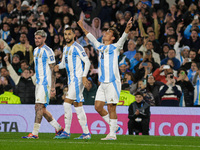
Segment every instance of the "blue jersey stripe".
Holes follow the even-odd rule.
[[[76,55],[72,55],[73,68],[75,69],[73,69],[74,73],[74,80],[75,84],[76,98],[77,98],[76,100],[79,104],[80,100],[79,93],[80,91],[79,90],[78,79],[76,75]],[[74,48],[74,52],[76,53],[77,52],[76,48]]]
[[[100,65],[101,73],[102,73],[99,80],[100,82],[104,82],[105,80],[105,74],[104,61],[104,50],[108,47],[106,46],[103,47],[103,52],[101,52],[101,55],[100,62],[101,60]],[[107,63],[107,65],[108,65],[108,64]]]
[[[199,86],[199,81],[198,79],[196,84],[197,88],[197,95],[194,105],[199,105],[199,88],[200,84]]]
[[[49,106],[49,100],[50,102],[49,97],[49,95],[48,90],[46,85],[43,85],[45,93],[46,101],[45,106],[46,108],[48,104]]]
[[[43,83],[41,84],[46,85],[48,84],[47,77],[46,68],[47,70],[46,65],[47,62],[46,61],[47,55],[45,51],[44,50],[42,58],[42,62],[43,66],[42,64],[43,68],[43,74],[44,76]]]
[[[117,93],[119,99],[120,95],[120,94],[117,88],[116,81],[112,82],[115,89]]]
[[[38,60],[41,49],[38,49],[35,60],[35,66],[36,80],[37,80],[36,83],[39,84],[40,80],[39,75],[38,64]]]
[[[114,50],[116,47],[112,45],[110,45],[109,50],[109,82],[111,82],[115,81],[114,69],[113,71],[114,67],[113,69],[114,65],[113,67],[114,59]]]
[[[84,48],[81,46],[76,42],[74,42],[74,46],[78,46],[77,47],[80,51],[84,51]]]
[[[46,49],[50,56],[51,55],[53,54],[53,51],[46,45],[42,46]]]
[[[70,73],[68,63],[68,54],[70,47],[67,47],[65,55],[65,64],[68,76],[68,84],[72,83],[71,82]],[[67,53],[67,54],[66,55],[66,53]]]

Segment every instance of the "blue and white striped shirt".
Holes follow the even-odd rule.
[[[120,51],[123,47],[125,41],[128,35],[124,32],[122,36],[117,43],[111,44],[109,45],[105,45],[97,41],[95,37],[90,33],[87,34],[87,38],[93,43],[95,47],[99,52],[99,57],[98,59],[99,63],[98,67],[99,71],[99,81],[105,83],[113,82],[116,80],[120,82],[120,77],[118,63],[118,57],[120,53]]]
[[[55,60],[54,53],[51,48],[50,48],[46,45],[45,44],[42,48],[38,48],[38,47],[34,49],[34,54],[33,52],[35,65],[36,80],[36,84],[44,85],[48,85],[51,86],[51,76],[52,74],[49,64],[55,63]]]

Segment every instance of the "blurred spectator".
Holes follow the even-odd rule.
[[[194,62],[192,61],[197,62],[197,51],[196,53],[195,49],[191,49],[189,52],[189,56],[188,59],[185,60],[181,67],[187,69],[185,70],[189,70],[191,67],[191,63]]]
[[[110,22],[111,20],[111,18],[112,8],[107,6],[107,1],[105,0],[101,0],[101,7],[102,5],[101,11],[100,11],[98,16],[100,19],[102,24],[104,24],[104,22]]]
[[[19,72],[18,72],[21,67],[20,66],[20,56],[18,54],[14,54],[12,58],[11,65],[12,63],[13,68],[18,75],[22,74]]]
[[[134,74],[135,72],[135,71],[134,67],[143,60],[143,53],[139,51],[136,51],[136,53],[134,57],[130,59],[130,69]]]
[[[167,58],[169,49],[171,49],[170,45],[168,43],[164,43],[162,46],[162,50],[160,54],[160,60],[162,60],[166,58]]]
[[[179,51],[181,52],[177,52],[177,49],[176,51],[177,55],[176,56],[177,60],[178,58],[181,64],[182,65],[183,65],[187,62],[188,62],[190,47],[189,46],[185,46]]]
[[[133,58],[134,58],[134,57],[136,53],[136,48],[135,50],[136,44],[136,42],[131,39],[130,39],[128,43],[128,51],[124,52],[124,54],[129,60]]]
[[[30,76],[30,70],[28,69],[24,69],[20,77],[15,71],[12,66],[9,62],[7,57],[4,58],[4,59],[7,65],[7,67],[10,73],[11,78],[12,78],[15,83],[16,87],[16,95],[19,96],[22,104],[34,104],[35,102],[35,86],[36,76]]]
[[[166,84],[167,82],[166,78],[167,74],[173,74],[173,70],[171,66],[167,65],[169,66],[165,65],[161,65],[163,66],[159,66],[161,67],[157,69],[153,72],[153,75],[156,81],[158,81],[162,82]],[[176,77],[172,77],[175,78],[176,80]]]
[[[182,95],[180,99],[180,106],[185,106],[189,107],[193,106],[193,102],[194,88],[192,84],[189,80],[187,75],[187,71],[185,69],[181,68],[180,68],[178,72],[178,76],[177,80],[176,85],[179,85],[181,87],[182,91]]]
[[[25,33],[21,33],[20,38],[20,43],[14,45],[11,51],[11,52],[13,56],[16,52],[20,51],[23,52],[24,57],[28,59],[27,61],[31,64],[33,63],[33,48],[29,43],[28,38],[27,40],[27,35]]]
[[[187,74],[189,81],[191,81],[192,83],[193,79],[194,76],[198,70],[198,67],[196,62],[192,62],[191,67],[188,71],[188,74]]]
[[[27,16],[31,13],[31,9],[28,2],[26,0],[21,3],[21,0],[18,0],[14,1],[14,2],[16,6],[16,7],[10,14],[11,17],[16,18],[17,18],[18,22],[17,23],[21,25],[22,24],[26,22]]]
[[[179,106],[179,101],[182,95],[181,87],[180,86],[175,84],[176,82],[174,78],[174,77],[173,73],[169,73],[166,75],[166,79],[167,83],[166,84],[161,86],[159,92],[159,94],[161,98],[161,106]]]
[[[15,44],[14,43],[15,41],[14,40],[11,36],[10,31],[10,25],[7,23],[3,23],[2,28],[0,31],[0,37],[9,45]]]
[[[176,51],[174,49],[170,49],[168,52],[168,57],[164,59],[161,61],[161,65],[167,64],[168,59],[172,59],[174,63],[174,67],[173,68],[174,70],[178,70],[180,67],[180,61],[175,57],[176,55]]]
[[[160,106],[161,102],[160,98],[159,91],[161,85],[163,85],[165,84],[159,81],[156,81],[153,75],[148,75],[147,78],[147,88],[146,86],[147,91],[151,92],[153,95],[155,102],[155,106]]]
[[[142,80],[138,81],[137,88],[137,92],[142,92],[143,93],[143,97],[146,103],[147,102],[149,105],[154,106],[155,106],[155,100],[151,92],[146,90],[148,89],[146,88],[147,86],[147,82],[145,78],[144,80]]]
[[[198,33],[199,33],[199,29],[197,30],[198,29],[193,29],[191,32],[190,38],[188,39],[183,38],[182,41],[185,45],[187,45],[191,48],[195,48],[196,50],[200,49],[200,39]]]
[[[102,35],[100,28],[101,28],[101,20],[97,17],[95,17],[92,21],[92,22],[91,26],[87,24],[87,23],[83,21],[84,28],[89,32],[94,35],[95,38],[97,39],[101,37]]]
[[[126,72],[125,75],[124,79],[122,83],[122,90],[126,90],[130,91],[131,94],[134,94],[136,92],[137,86],[137,82],[135,82],[134,76],[132,72]]]
[[[0,95],[0,104],[21,104],[20,98],[17,96],[13,94],[13,89],[11,85],[6,85],[4,88],[4,93]]]
[[[84,87],[83,95],[85,100],[84,105],[94,105],[95,99],[97,88],[97,87],[93,82],[91,77],[88,77],[89,84],[88,85],[85,89]]]
[[[84,21],[89,25],[91,24],[93,19],[98,16],[98,15],[101,10],[101,0],[97,0],[96,3],[91,0],[79,0],[79,6],[78,8],[77,1],[78,0],[72,0],[72,7],[77,20],[79,19],[80,15],[84,17]]]
[[[136,91],[135,96],[136,101],[130,104],[128,111],[128,116],[129,120],[128,125],[129,135],[133,135],[134,132],[138,136],[141,131],[142,133],[142,135],[149,135],[149,131],[150,115],[150,105],[144,101],[143,93],[139,92],[137,92]]]
[[[4,82],[6,86],[8,84],[12,85],[12,86],[14,90],[15,84],[13,80],[10,75],[10,73],[7,69],[6,67],[2,67],[0,70],[0,74],[2,78],[3,76],[2,81],[3,84]]]
[[[195,89],[194,94],[194,106],[200,106],[200,93],[199,95],[200,89],[199,91],[200,87],[200,71],[199,68],[197,72],[196,70],[196,73],[194,77],[193,76],[193,81],[192,82],[194,86]]]
[[[142,51],[144,56],[147,51],[151,51],[152,59],[153,57],[154,61],[160,65],[160,58],[159,54],[155,53],[153,47],[154,49],[153,44],[153,42],[152,41],[148,41],[148,39],[144,39],[144,44],[140,47],[139,51]]]

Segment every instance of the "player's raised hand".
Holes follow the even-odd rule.
[[[83,26],[83,16],[81,16],[79,21],[77,23],[82,29]]]
[[[127,23],[126,27],[125,32],[128,33],[132,26],[132,16]]]

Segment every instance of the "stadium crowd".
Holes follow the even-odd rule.
[[[200,86],[200,68],[199,64],[200,60],[200,0],[175,0],[174,4],[170,6],[165,0],[140,0],[137,3],[133,0],[33,0],[0,0],[0,71],[1,75],[0,86],[0,94],[11,92],[20,97],[21,104],[34,104],[35,99],[34,92],[35,94],[33,51],[35,47],[34,34],[38,29],[42,29],[48,34],[46,44],[52,48],[55,54],[57,64],[61,63],[63,48],[66,44],[64,38],[64,29],[70,26],[75,29],[76,41],[83,46],[88,56],[91,63],[88,79],[90,82],[90,86],[84,89],[85,105],[94,105],[95,95],[99,84],[98,79],[98,54],[93,45],[87,38],[77,24],[80,17],[84,17],[84,27],[97,38],[99,42],[103,42],[102,39],[103,34],[111,27],[115,27],[121,36],[129,19],[133,16],[133,25],[119,57],[119,69],[121,77],[122,89],[129,91],[133,95],[138,91],[144,93],[144,100],[152,106],[200,106],[200,96],[199,92]],[[63,104],[63,98],[67,91],[67,75],[65,70],[61,69],[56,74],[56,95],[51,99],[50,104]],[[8,56],[8,61],[3,60],[5,56]],[[0,95],[0,100],[3,101]]]

